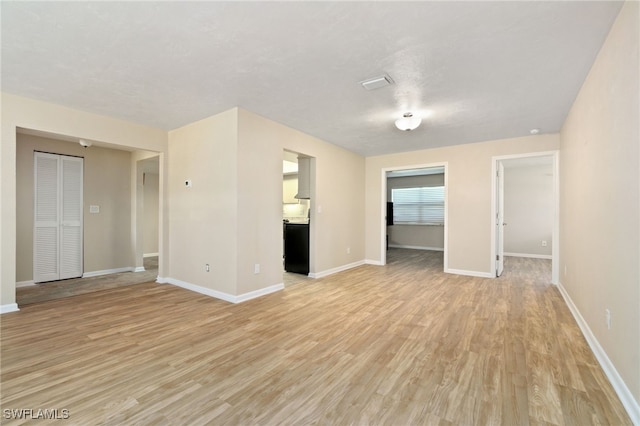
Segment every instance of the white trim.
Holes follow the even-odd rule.
[[[559,207],[560,203],[559,198],[559,150],[550,151],[534,152],[519,154],[496,156],[492,156],[492,171],[491,180],[492,184],[491,193],[491,215],[490,219],[491,239],[490,243],[491,251],[491,273],[494,278],[496,274],[496,268],[495,261],[497,253],[496,240],[496,222],[495,220],[497,211],[496,200],[496,180],[497,164],[504,160],[548,156],[552,157],[553,163],[553,191],[554,209],[552,231],[552,253],[551,257],[552,261],[552,272],[551,283],[558,284],[559,280],[559,234]]]
[[[285,289],[284,283],[280,283],[274,285],[253,291],[236,296],[235,297],[235,303],[241,303],[253,299]]]
[[[145,253],[147,254],[143,254],[143,258],[154,257],[160,256],[159,255],[159,253]]]
[[[515,253],[509,253],[505,252],[504,254],[505,256],[514,257],[530,258],[541,259],[547,259],[551,260],[552,259],[552,255],[535,254]]]
[[[11,312],[15,312],[19,311],[18,305],[15,303],[10,304],[0,305],[0,314],[10,313]]]
[[[338,267],[315,273],[309,273],[308,277],[317,279],[324,277],[340,272],[354,268],[365,264],[364,260],[359,261],[355,262],[349,264],[340,266]]]
[[[495,273],[483,272],[454,269],[453,269],[448,268],[443,271],[446,273],[468,276],[484,278],[495,278]]]
[[[395,248],[412,249],[419,250],[434,251],[438,251],[443,252],[445,248],[439,247],[433,247],[419,246],[405,245],[393,244],[389,244],[390,249],[391,248]]]
[[[163,284],[167,284],[168,282],[166,277],[162,277],[158,276],[156,278],[156,283]]]
[[[377,260],[365,259],[364,263],[368,265],[383,266],[385,265],[381,262],[383,261]]]
[[[284,289],[284,284],[282,283],[239,295],[233,295],[204,287],[183,281],[171,278],[162,278],[158,277],[157,283],[167,283],[192,291],[232,303],[236,304],[243,302]]]
[[[135,268],[133,267],[122,267],[124,268],[119,268],[104,270],[88,272],[83,273],[82,278],[94,277],[99,276],[117,273],[128,272],[133,272]]]
[[[145,271],[144,267],[125,267],[113,269],[96,271],[88,272],[83,273],[82,278],[86,278],[107,275],[116,273],[129,272],[143,272]],[[37,285],[32,279],[28,281],[24,281],[16,282],[16,288],[21,287],[26,287],[30,286]]]
[[[558,288],[564,300],[582,332],[582,333],[607,377],[630,417],[633,424],[640,425],[640,405],[635,399],[633,395],[617,371],[615,367],[598,341],[566,290],[560,282],[558,282]]]

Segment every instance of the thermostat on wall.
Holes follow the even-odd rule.
[[[96,214],[100,212],[100,208],[99,205],[90,205],[89,208],[89,213]]]
[[[192,181],[190,180],[185,180],[184,185],[185,183],[185,187],[192,187]]]

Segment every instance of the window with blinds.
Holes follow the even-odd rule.
[[[440,225],[444,225],[444,186],[433,186],[427,187],[393,188],[391,191],[393,206],[393,213],[394,223],[401,224]]]

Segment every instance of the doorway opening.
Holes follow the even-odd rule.
[[[504,271],[511,272],[508,268],[526,267],[537,273],[548,275],[547,280],[554,284],[558,283],[558,259],[559,217],[558,163],[557,152],[546,152],[520,155],[494,157],[493,167],[494,169],[492,215],[495,221],[492,231],[493,255],[495,260],[492,275],[499,277]]]
[[[429,253],[435,262],[441,263],[443,271],[447,270],[448,247],[447,236],[448,223],[447,188],[447,163],[432,163],[434,164],[418,165],[383,169],[382,173],[381,258],[382,265],[399,256],[406,256],[419,250]]]
[[[135,217],[136,223],[136,272],[154,269],[157,275],[159,252],[159,236],[160,222],[159,217],[160,207],[159,198],[160,200],[159,154],[136,162],[136,213]]]
[[[314,158],[301,153],[285,150],[283,154],[282,183],[282,216],[283,228],[281,245],[283,276],[283,282],[285,286],[296,284],[304,281],[312,275],[314,269],[313,260],[313,247],[315,224],[312,215],[312,206],[315,184],[315,165]]]

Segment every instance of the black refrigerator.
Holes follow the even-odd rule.
[[[309,224],[291,223],[284,223],[284,271],[308,275],[309,271]]]

